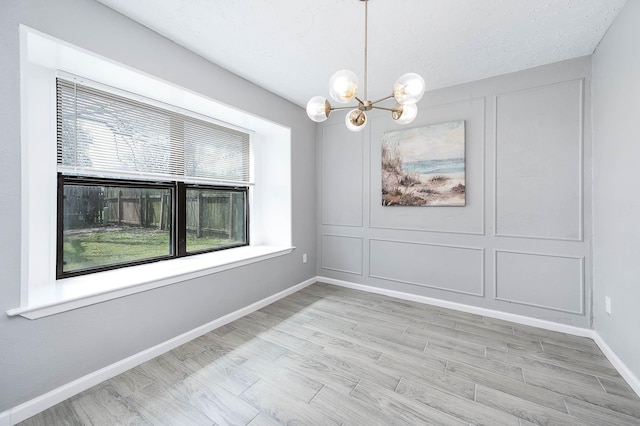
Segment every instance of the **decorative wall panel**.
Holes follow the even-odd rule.
[[[362,226],[363,174],[363,151],[362,134],[349,131],[342,124],[323,128],[322,151],[322,225]]]
[[[496,251],[496,262],[495,299],[503,301],[539,307],[571,313],[584,314],[584,259],[576,257],[558,256],[529,253],[502,251]]]
[[[363,247],[361,238],[330,235],[322,235],[322,269],[361,275],[362,271]]]
[[[583,80],[576,80],[542,87],[499,95],[496,101],[496,235],[555,239],[582,240],[582,178]]]
[[[473,248],[395,241],[372,239],[370,243],[370,276],[414,285],[479,296],[484,296],[484,250],[479,248]]]

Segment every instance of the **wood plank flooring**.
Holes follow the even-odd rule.
[[[543,425],[640,425],[640,400],[591,340],[475,315],[317,283],[258,311],[207,334],[71,398],[27,420],[20,425],[279,425]]]

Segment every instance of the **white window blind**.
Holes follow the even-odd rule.
[[[185,181],[223,183],[250,183],[250,134],[157,106],[157,102],[148,102],[134,100],[75,82],[57,78],[57,154],[58,170],[65,173],[112,177],[140,176]]]

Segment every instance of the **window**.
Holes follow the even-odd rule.
[[[19,315],[34,319],[184,281],[217,274],[228,270],[290,254],[293,250],[292,203],[292,129],[288,126],[260,116],[271,108],[274,103],[251,103],[251,113],[213,99],[216,90],[197,80],[187,88],[119,63],[24,26],[20,24],[21,145],[21,257],[20,306],[6,311],[9,316]],[[168,183],[173,187],[180,183],[194,190],[214,191],[221,186],[221,190],[245,189],[247,230],[246,245],[228,250],[214,250],[168,260],[57,279],[57,245],[58,177],[61,173],[69,184],[74,179],[108,179],[96,186],[123,182],[138,184],[145,180],[151,183]],[[193,166],[186,176],[159,176],[151,172],[140,172],[130,168],[111,175],[99,169],[87,170],[86,164],[64,165],[57,162],[57,78],[120,96],[128,101],[137,101],[170,112],[177,112],[194,120],[184,127],[187,139],[204,123],[250,134],[248,170],[249,180],[234,182],[234,178],[202,176],[202,171]],[[200,147],[202,152],[194,152],[196,161],[212,149]],[[187,250],[198,250],[186,239],[191,233],[187,232],[185,236]],[[234,89],[243,90],[243,84],[230,83]],[[234,195],[234,202],[238,204],[240,195]],[[105,85],[90,84],[89,79]],[[215,84],[228,84],[224,79]],[[137,155],[149,153],[129,151]],[[199,173],[194,179],[189,173]]]
[[[58,77],[56,84],[57,161],[58,165],[56,271],[57,279],[241,246],[249,244],[248,210],[250,171],[250,137],[248,133],[218,125],[201,117],[194,117],[149,100],[124,96]]]

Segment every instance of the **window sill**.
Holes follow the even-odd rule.
[[[125,296],[242,266],[291,253],[295,247],[249,246],[165,261],[59,280],[54,284],[29,288],[29,300],[27,305],[7,311],[8,316],[22,316],[29,319],[36,319]]]

